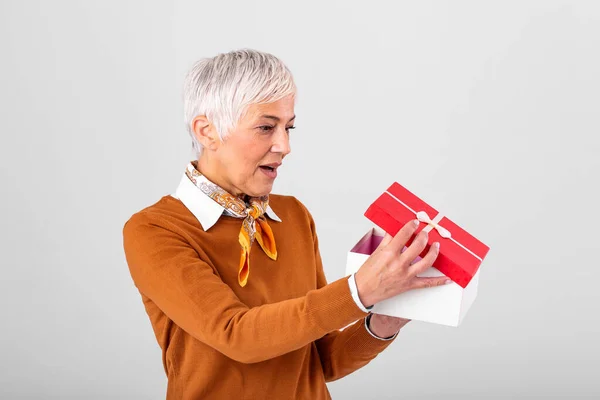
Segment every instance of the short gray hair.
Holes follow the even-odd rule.
[[[296,87],[291,72],[282,61],[271,54],[250,49],[241,49],[197,61],[186,76],[184,86],[184,112],[187,129],[192,139],[192,147],[200,155],[202,147],[195,137],[192,127],[192,122],[197,115],[204,115],[215,126],[220,138],[224,140],[246,112],[249,105],[274,102],[290,95],[296,95]]]

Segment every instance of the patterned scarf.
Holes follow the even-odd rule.
[[[260,246],[269,258],[277,260],[277,252],[273,233],[264,215],[268,205],[268,195],[260,197],[251,197],[245,201],[241,198],[232,195],[217,185],[211,182],[196,169],[197,161],[192,161],[187,165],[186,172],[187,177],[205,194],[224,208],[227,215],[239,218],[243,218],[243,222],[239,235],[239,242],[241,246],[241,254],[238,272],[238,282],[243,288],[246,284],[248,279],[250,268],[250,252],[254,239],[258,242]]]

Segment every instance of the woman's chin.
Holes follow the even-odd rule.
[[[268,195],[271,193],[273,185],[271,182],[270,184],[266,184],[256,185],[255,187],[251,188],[253,193],[249,194],[252,197],[259,197],[263,196]]]

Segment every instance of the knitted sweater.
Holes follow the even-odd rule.
[[[125,255],[133,281],[140,293],[162,353],[163,365],[168,378],[167,399],[331,399],[325,382],[339,379],[366,365],[392,342],[375,339],[365,328],[365,312],[360,309],[352,297],[346,276],[328,284],[323,271],[314,221],[305,206],[294,197],[271,194],[270,205],[282,221],[270,223],[276,241],[278,256],[276,261],[269,259],[255,242],[250,255],[251,268],[247,286],[241,287],[238,283],[240,219],[224,215],[207,231],[179,199],[169,196],[162,197],[158,202],[134,214],[126,223],[123,230]]]

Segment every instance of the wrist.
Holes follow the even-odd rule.
[[[375,335],[381,338],[392,338],[397,335],[401,328],[405,326],[411,320],[407,319],[391,317],[374,313],[376,314],[370,314],[367,320],[367,324],[371,332]]]
[[[366,283],[364,278],[361,273],[363,271],[359,270],[354,275],[355,283],[357,288],[358,296],[361,302],[365,307],[370,308],[376,303],[373,299],[371,294],[372,292]]]
[[[399,330],[393,330],[388,327],[386,328],[379,325],[376,318],[372,318],[377,314],[370,314],[367,319],[367,323],[369,328],[372,333],[378,337],[383,339],[387,339],[395,335]]]
[[[358,307],[364,312],[368,313],[372,308],[373,307],[367,307],[363,304],[358,295],[358,291],[355,278],[355,274],[352,274],[348,279],[349,288],[353,299]]]

